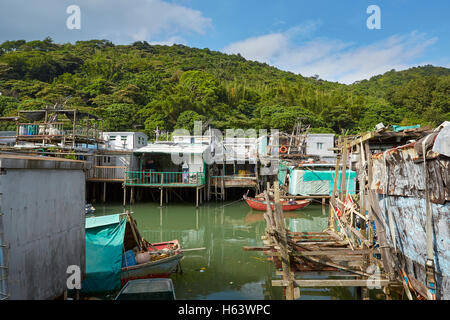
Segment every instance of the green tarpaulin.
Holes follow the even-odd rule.
[[[120,278],[122,263],[123,245],[126,223],[126,219],[120,220],[120,215],[113,215],[104,217],[86,218],[86,277],[82,284],[81,293],[97,293],[108,292],[120,289]]]
[[[289,193],[293,195],[331,195],[333,190],[335,174],[334,170],[325,171],[301,170],[292,170],[290,174]],[[355,194],[356,182],[357,175],[355,171],[346,171],[346,189],[348,194]],[[338,191],[340,191],[341,185],[342,172],[339,170],[338,183]]]
[[[283,162],[280,162],[279,167],[278,175],[278,179],[280,186],[283,186],[285,184],[285,180],[287,175],[288,169],[287,165]]]

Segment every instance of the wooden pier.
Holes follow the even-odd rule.
[[[356,287],[361,288],[360,293],[362,299],[369,299],[368,289],[373,288],[383,289],[389,299],[391,285],[399,285],[383,271],[382,262],[374,257],[382,255],[381,251],[373,246],[360,231],[353,227],[350,222],[362,216],[353,206],[341,206],[342,210],[338,214],[334,208],[340,201],[333,196],[330,205],[330,211],[334,217],[328,221],[336,221],[337,225],[331,224],[328,229],[321,232],[292,232],[285,227],[278,182],[275,182],[273,187],[275,205],[273,210],[268,206],[264,216],[266,223],[266,234],[262,238],[264,247],[243,247],[247,251],[261,251],[272,260],[277,271],[276,275],[281,277],[281,279],[272,280],[272,286],[283,286],[286,300],[292,300],[300,298],[300,288],[331,287]],[[324,273],[339,279],[330,279],[304,278],[309,274],[318,272]],[[264,193],[266,201],[270,201],[267,189]],[[302,275],[301,279],[295,278]]]

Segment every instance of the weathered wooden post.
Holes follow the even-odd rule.
[[[367,181],[366,198],[366,202],[369,204],[367,200],[368,200],[370,190],[372,182],[372,159],[370,149],[369,141],[366,141],[364,145],[364,149],[366,157],[367,163],[367,172],[368,176],[367,177]],[[368,219],[369,231],[368,229],[369,235],[369,239],[370,243],[373,243],[373,215],[371,206],[367,205],[368,209],[369,217],[368,215],[369,221]]]
[[[286,300],[294,300],[294,278],[291,272],[290,267],[290,259],[288,249],[287,233],[285,227],[282,207],[280,199],[280,194],[279,185],[278,181],[274,181],[274,207],[276,216],[276,220],[278,220],[278,233],[280,238],[279,245],[281,254],[280,258],[282,263],[283,276],[284,280],[288,281],[288,284],[285,290],[286,294]],[[270,203],[267,204],[270,206]]]
[[[72,143],[72,147],[75,148],[75,140],[76,124],[76,116],[77,110],[75,110],[74,113],[73,127],[73,131],[72,138],[73,139]]]
[[[106,191],[107,185],[105,181],[103,184],[103,193],[102,202],[105,203],[106,201]]]
[[[199,189],[200,188],[196,187],[196,208],[200,207],[199,206]]]
[[[339,174],[341,155],[340,150],[336,158],[335,176],[334,179],[333,189],[330,201],[329,214],[329,228],[334,231],[336,231],[336,222],[334,216],[333,209],[332,209],[336,204],[336,197],[339,179]],[[341,138],[339,138],[338,143],[339,147],[341,142]]]
[[[340,198],[342,202],[341,206],[341,210],[343,213],[344,209],[344,205],[346,200],[347,189],[346,184],[346,175],[348,160],[348,140],[345,136],[343,146],[343,156],[342,161],[343,163],[342,168],[341,183],[341,187]]]

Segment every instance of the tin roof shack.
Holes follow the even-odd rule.
[[[450,150],[450,124],[448,122],[431,133],[418,141],[374,155],[372,159],[372,180],[370,184],[372,207],[377,225],[377,233],[385,233],[387,244],[398,260],[393,269],[398,272],[399,279],[403,280],[405,274],[409,279],[409,283],[419,295],[429,299],[450,299],[450,236],[449,232],[450,210],[450,168],[449,164]],[[434,290],[427,290],[434,286]]]
[[[96,145],[104,143],[102,135],[103,129],[103,120],[95,115],[77,110],[66,110],[47,108],[42,110],[19,110],[16,119],[16,135],[17,143],[24,144],[40,144],[45,145],[47,144],[58,145],[62,147],[67,146],[74,148],[81,144],[92,145]]]
[[[297,167],[289,167],[289,194],[292,195],[317,196],[331,196],[334,188],[335,178],[335,166],[331,164],[321,163],[316,163],[312,164],[302,164]],[[349,171],[345,172],[345,177],[347,189],[347,193],[354,195],[356,192],[356,179],[357,175],[355,171]],[[342,183],[341,181],[343,174],[342,170],[338,170],[337,191],[340,192]]]
[[[216,199],[225,200],[226,196],[225,190],[229,188],[249,188],[258,189],[258,151],[258,143],[256,137],[225,137],[217,150],[215,154],[215,161],[212,165],[209,182],[210,187],[209,192],[210,196],[214,195]]]
[[[7,271],[6,291],[10,299],[51,299],[61,296],[67,288],[66,283],[68,275],[67,268],[72,265],[79,266],[83,277],[85,268],[85,170],[90,165],[83,161],[31,156],[0,154],[0,234],[4,251],[2,255]]]
[[[137,163],[138,159],[133,154],[133,150],[141,148],[147,145],[148,137],[144,133],[138,132],[103,132],[102,135],[105,145],[100,145],[98,150],[94,150],[88,158],[86,159],[92,163],[92,168],[87,172],[88,192],[88,200],[95,203],[100,197],[102,202],[106,202],[108,198],[116,198],[118,192],[120,192],[119,185],[123,183],[125,179],[125,171],[131,171],[131,168],[138,167]]]
[[[126,202],[126,188],[131,187],[131,203],[134,203],[134,187],[156,188],[160,189],[160,204],[162,207],[163,199],[163,190],[166,190],[166,202],[167,202],[169,189],[180,198],[182,197],[175,192],[174,188],[196,188],[196,207],[206,195],[204,191],[206,183],[206,173],[205,158],[211,158],[211,146],[207,143],[197,143],[193,144],[168,142],[157,142],[133,151],[133,153],[137,158],[137,164],[132,167],[132,171],[126,171],[124,185],[124,205]],[[199,199],[199,191],[204,193]]]
[[[11,146],[15,145],[16,141],[16,132],[14,131],[0,131],[0,145],[5,146]]]

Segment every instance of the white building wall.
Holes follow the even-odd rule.
[[[3,215],[3,226],[0,232],[4,232],[4,240],[9,247],[8,260],[9,267],[8,284],[10,299],[51,299],[61,295],[66,288],[67,272],[67,267],[71,265],[79,265],[83,274],[85,270],[85,177],[83,170],[65,169],[3,169],[3,173],[0,177],[0,211]]]
[[[309,134],[306,139],[307,149],[306,151],[308,155],[316,155],[326,157],[328,158],[331,157],[333,158],[335,155],[333,151],[327,150],[330,148],[334,148],[334,140],[335,134]]]
[[[121,149],[130,150],[140,148],[146,146],[148,142],[148,136],[143,133],[139,132],[103,132],[103,138],[107,141],[106,148],[113,149]]]

